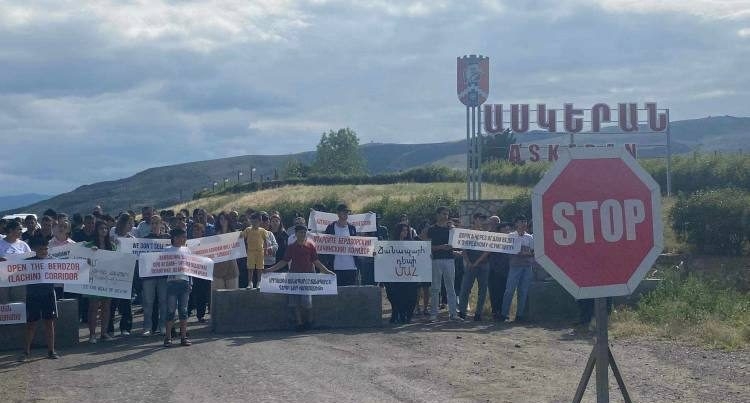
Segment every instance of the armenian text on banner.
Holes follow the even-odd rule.
[[[139,266],[139,275],[143,278],[148,277],[184,274],[193,277],[209,280],[213,280],[213,270],[214,262],[208,258],[181,251],[174,251],[170,252],[150,253],[142,253],[138,258]]]
[[[0,287],[6,287],[45,283],[56,284],[80,284],[88,282],[90,266],[85,259],[39,259],[37,260],[11,261],[0,262]]]
[[[311,273],[286,273],[264,272],[261,279],[260,286],[260,291],[264,293],[297,294],[296,295],[337,295],[337,280],[335,275]]]
[[[375,282],[432,282],[432,274],[431,242],[425,241],[378,241],[375,250],[376,254],[374,258],[374,278]]]
[[[65,292],[122,299],[131,299],[133,277],[137,256],[104,250],[95,250],[81,246],[77,246],[70,251],[70,258],[86,258],[91,264],[88,282],[81,284],[67,284],[63,287]]]
[[[476,250],[509,254],[519,254],[521,247],[521,243],[517,241],[518,237],[514,235],[494,232],[472,230],[456,228],[451,228],[450,233],[449,242],[452,247],[462,249]]]
[[[232,260],[247,257],[245,245],[241,237],[241,232],[231,232],[233,233],[222,234],[201,238],[189,239],[186,246],[190,249],[193,254],[212,259],[214,263],[218,263]]]
[[[26,323],[27,316],[26,315],[26,310],[25,303],[19,302],[20,303],[0,304],[0,325],[15,324],[22,323]]]
[[[119,246],[117,250],[118,252],[131,254],[139,256],[143,253],[150,253],[161,252],[172,245],[170,239],[160,239],[138,238],[129,238],[121,237],[116,240]]]
[[[375,250],[375,246],[377,242],[377,237],[341,236],[322,234],[308,234],[314,243],[319,254],[343,255],[362,256],[372,257]]]
[[[377,232],[376,217],[376,213],[363,213],[361,214],[352,214],[348,216],[348,223],[356,227],[358,233],[373,232]],[[338,215],[334,213],[330,213],[313,210],[311,210],[308,222],[308,228],[314,232],[324,232],[328,225],[338,220]]]

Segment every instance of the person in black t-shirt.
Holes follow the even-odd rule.
[[[48,351],[47,358],[52,359],[56,359],[60,357],[56,352],[54,347],[55,337],[55,320],[57,317],[57,308],[54,284],[31,284],[26,286],[26,301],[27,323],[25,334],[25,349],[20,361],[25,361],[29,359],[30,355],[31,345],[36,327],[36,322],[42,319],[44,323]],[[35,257],[28,259],[46,259],[48,255],[48,241],[41,236],[36,236],[29,239],[29,246],[36,253]]]
[[[453,248],[449,243],[450,226],[449,225],[449,209],[444,206],[436,208],[436,223],[427,230],[426,239],[431,241],[432,247],[433,266],[432,275],[431,294],[433,303],[431,307],[430,318],[433,322],[437,320],[439,297],[441,286],[441,279],[445,284],[447,295],[449,314],[449,319],[454,320],[460,320],[457,311],[457,298],[454,286],[455,276],[455,264]]]

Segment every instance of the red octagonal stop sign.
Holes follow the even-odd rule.
[[[534,188],[532,196],[535,255],[538,262],[569,292],[576,298],[592,298],[630,294],[634,291],[663,249],[660,187],[625,149],[612,149],[572,148],[561,152],[558,161]]]

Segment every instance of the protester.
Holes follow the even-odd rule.
[[[444,206],[436,208],[436,223],[432,226],[428,228],[425,239],[431,241],[433,258],[432,265],[432,276],[431,295],[433,302],[431,307],[430,320],[433,322],[437,320],[439,297],[441,286],[441,279],[445,284],[450,320],[459,320],[457,313],[457,298],[454,287],[455,263],[453,249],[449,242],[449,236],[450,230],[449,221],[449,209]]]
[[[469,294],[476,279],[478,287],[478,297],[477,304],[474,316],[474,321],[481,321],[481,315],[483,311],[487,292],[487,286],[489,275],[489,269],[488,260],[490,253],[488,252],[473,250],[463,250],[464,264],[464,270],[459,301],[459,315],[462,319],[466,319],[466,316]],[[472,217],[472,230],[484,230],[486,216],[482,213],[475,213]]]
[[[524,321],[525,308],[529,289],[533,278],[534,250],[533,235],[526,232],[528,226],[528,222],[525,216],[519,215],[515,220],[515,231],[510,234],[518,236],[521,244],[521,250],[518,254],[509,256],[509,270],[508,277],[504,294],[501,315],[501,320],[508,320],[508,315],[514,292],[518,291],[515,321],[520,323]]]
[[[264,247],[264,257],[263,262],[264,268],[270,267],[276,263],[276,253],[280,247],[271,228],[270,217],[268,213],[264,211],[260,212],[261,220],[261,226],[268,232],[268,237]],[[260,274],[257,278],[257,283],[261,281]]]
[[[285,255],[286,250],[288,243],[289,236],[285,229],[280,216],[279,212],[274,212],[270,218],[270,229],[276,240],[278,247],[275,254],[276,262],[282,260]]]
[[[390,323],[411,323],[412,318],[417,301],[417,290],[420,283],[404,282],[389,282],[385,284],[387,295],[392,307],[392,311]],[[411,241],[416,240],[413,236],[414,234],[408,224],[401,224],[395,226],[394,239],[401,241]]]
[[[6,223],[6,237],[0,240],[0,261],[5,261],[7,257],[14,255],[19,255],[32,252],[28,244],[20,239],[22,232],[21,224],[17,221],[13,220]],[[0,303],[19,302],[25,299],[25,286],[17,286],[15,287],[0,287]]]
[[[92,215],[87,215],[83,217],[83,226],[77,230],[73,230],[71,237],[75,242],[90,242],[94,240],[95,233],[94,229],[95,223],[95,217]]]
[[[354,256],[350,255],[332,255],[331,264],[337,276],[337,286],[346,286],[357,285],[358,269]],[[348,223],[348,216],[351,212],[347,205],[342,203],[337,206],[336,211],[338,220],[328,225],[325,230],[325,234],[340,236],[357,236],[356,227]]]
[[[22,235],[21,238],[22,241],[26,242],[32,237],[37,234],[40,227],[38,224],[37,219],[34,215],[27,215],[24,220],[24,226],[26,230]]]
[[[53,237],[53,227],[56,223],[56,220],[49,216],[43,215],[41,222],[40,227],[37,233],[39,235],[49,242]]]
[[[76,244],[73,240],[69,238],[70,230],[70,224],[66,221],[60,221],[55,224],[52,230],[53,238],[48,241],[48,247],[52,248],[66,245],[71,244]],[[60,297],[64,295],[64,287],[61,285],[55,285],[56,290],[56,295]]]
[[[101,321],[101,331],[100,340],[107,341],[111,339],[112,335],[107,333],[110,319],[110,311],[111,299],[106,297],[88,295],[88,315],[89,343],[94,344],[97,342],[96,333],[96,328],[99,318]],[[96,235],[93,241],[85,245],[95,250],[104,250],[111,251],[116,250],[113,245],[109,236],[109,229],[104,221],[97,221],[95,225],[95,231]]]
[[[250,227],[246,228],[242,233],[243,238],[246,244],[247,254],[248,287],[252,285],[252,288],[256,288],[260,280],[262,271],[264,267],[264,257],[266,253],[266,245],[268,244],[269,232],[260,226],[260,213],[256,212],[250,216]]]
[[[165,322],[167,311],[167,280],[166,276],[154,276],[142,279],[142,288],[143,296],[142,300],[144,313],[143,332],[143,336],[150,336],[153,334],[159,334],[164,332]],[[144,238],[155,239],[169,239],[169,235],[164,233],[161,223],[161,218],[157,215],[151,215],[149,226],[151,232]]]
[[[189,302],[188,303],[188,313],[191,313],[193,306],[196,310],[196,315],[199,322],[204,324],[205,320],[205,316],[210,302],[212,286],[212,281],[204,279],[194,278]],[[205,227],[199,223],[193,223],[191,238],[195,239],[203,237]],[[214,268],[214,279],[217,279],[217,267],[222,271],[222,263],[215,263]],[[235,272],[233,273],[235,280],[237,276],[235,263]],[[218,275],[224,275],[221,271]],[[219,226],[219,230],[221,230],[221,226]]]
[[[295,231],[295,243],[288,246],[286,253],[282,260],[266,270],[269,272],[273,272],[289,265],[289,273],[315,273],[315,268],[326,274],[336,274],[324,266],[319,260],[315,246],[310,242],[306,240],[307,230],[305,226],[299,225],[294,227]],[[310,329],[312,320],[311,316],[312,306],[312,297],[309,295],[299,295],[287,294],[287,300],[288,306],[294,310],[294,316],[296,320],[296,325],[295,329],[299,332]]]
[[[144,238],[149,235],[152,231],[151,224],[151,218],[153,215],[153,208],[149,206],[146,206],[141,208],[141,221],[138,225],[136,231],[136,236],[139,238]]]
[[[47,358],[52,359],[56,359],[60,357],[55,350],[55,320],[57,317],[57,300],[53,284],[30,284],[26,286],[26,306],[27,322],[25,332],[25,349],[20,361],[26,361],[30,358],[31,346],[37,323],[40,319],[43,320],[44,324],[47,348]],[[29,243],[30,248],[36,253],[36,256],[29,259],[46,259],[48,256],[48,241],[43,237],[38,236],[30,238]]]
[[[509,254],[496,252],[490,254],[489,260],[490,264],[490,269],[488,287],[493,319],[497,321],[502,321],[502,307],[503,297],[507,281],[509,268]],[[494,230],[501,233],[509,234],[513,228],[511,222],[502,222],[496,225]]]
[[[120,312],[120,316],[119,328],[121,336],[127,337],[131,335],[133,319],[132,310],[132,300],[129,298],[112,298],[110,308],[110,320],[107,330],[108,334],[114,334],[114,319],[116,311]],[[119,215],[116,225],[114,227],[114,233],[110,233],[110,239],[115,247],[115,249],[120,249],[119,238],[133,238],[131,233],[133,229],[132,218],[128,213],[123,213]],[[135,286],[135,280],[139,278],[136,271],[134,271],[133,280]]]
[[[172,339],[171,332],[174,324],[175,316],[175,310],[177,310],[177,316],[179,320],[181,344],[183,346],[189,346],[193,343],[187,338],[187,306],[189,297],[191,290],[191,277],[184,274],[176,274],[167,277],[167,313],[166,330],[164,333],[164,347],[172,347]],[[185,246],[187,239],[185,230],[179,228],[171,230],[170,236],[172,247],[165,249],[165,252],[179,252],[190,253],[190,250]]]

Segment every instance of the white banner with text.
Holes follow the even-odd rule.
[[[213,270],[214,262],[208,258],[184,252],[176,251],[172,252],[150,253],[142,253],[138,258],[139,266],[139,274],[141,278],[170,275],[183,274],[193,277],[209,280],[213,280]]]
[[[139,256],[143,253],[152,253],[161,252],[165,249],[171,247],[171,243],[170,239],[160,239],[138,238],[129,238],[121,237],[117,239],[119,246],[117,250],[118,252],[131,254]]]
[[[518,254],[521,249],[521,244],[518,240],[518,236],[501,233],[457,228],[451,228],[449,242],[452,247],[460,249],[478,250],[498,253],[513,254]]]
[[[377,232],[376,217],[376,213],[364,213],[360,214],[352,214],[348,215],[348,223],[356,227],[358,233],[373,232]],[[338,220],[338,215],[334,213],[330,213],[313,210],[311,210],[308,222],[308,227],[311,231],[323,233],[328,225]]]
[[[27,318],[26,313],[26,308],[25,303],[19,302],[18,303],[0,304],[0,325],[16,324],[21,323],[26,323]]]
[[[18,286],[32,284],[82,284],[88,282],[90,266],[85,259],[31,259],[33,260],[15,261],[8,261],[0,262],[0,287],[5,287]]]
[[[246,249],[241,232],[234,232],[230,233],[222,234],[207,237],[191,239],[188,240],[186,246],[190,249],[193,254],[212,259],[214,263],[218,263],[246,257]]]
[[[309,234],[316,247],[318,254],[345,255],[372,257],[375,250],[375,245],[378,239],[374,237],[341,236],[322,234]]]
[[[113,298],[126,299],[131,299],[133,276],[137,259],[135,255],[103,250],[95,250],[85,247],[77,246],[71,250],[69,254],[70,258],[86,258],[91,264],[88,282],[83,284],[65,284],[64,292]]]
[[[374,258],[374,278],[375,282],[432,282],[432,274],[431,242],[427,241],[378,241],[375,250],[376,254]]]
[[[261,279],[260,286],[260,292],[267,293],[306,295],[337,295],[337,280],[335,275],[312,273],[286,273],[264,272]]]

